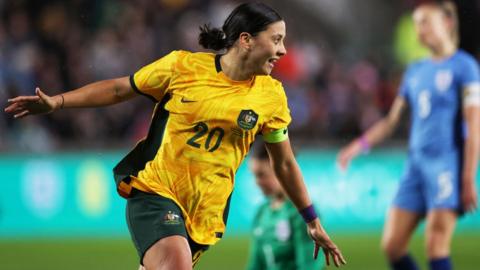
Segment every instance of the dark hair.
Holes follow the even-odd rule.
[[[254,36],[268,27],[272,23],[283,20],[281,16],[274,10],[265,4],[261,3],[245,3],[238,6],[233,10],[225,21],[221,29],[217,28],[211,28],[209,24],[206,24],[200,27],[199,44],[207,49],[219,50],[231,48],[242,32],[246,32]]]

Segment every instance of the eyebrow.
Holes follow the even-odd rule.
[[[271,37],[276,38],[282,38],[285,37],[281,34],[275,34]]]

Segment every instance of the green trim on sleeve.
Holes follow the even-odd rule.
[[[154,97],[139,90],[135,82],[134,75],[135,74],[133,74],[129,76],[129,78],[130,84],[133,90],[138,94],[146,97],[153,101],[155,103],[157,103],[158,102],[155,97]]]
[[[279,143],[284,141],[288,139],[288,130],[286,127],[281,129],[273,131],[267,134],[263,134],[264,141],[268,143]]]

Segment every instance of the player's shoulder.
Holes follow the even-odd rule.
[[[454,55],[455,60],[462,61],[476,61],[474,57],[474,56],[467,52],[461,49],[459,49]]]
[[[173,57],[179,60],[200,61],[210,61],[216,56],[212,53],[202,52],[194,52],[183,50],[175,50],[170,52],[170,53],[165,56],[168,56]]]
[[[296,218],[300,216],[296,207],[291,200],[286,200],[284,205],[284,209],[288,212],[289,216],[293,218]]]
[[[211,53],[203,52],[193,52],[182,50],[177,50],[170,53],[175,62],[175,69],[178,73],[182,74],[187,73],[192,73],[190,72],[196,73],[201,72],[205,70],[213,70],[215,66],[214,62],[215,54]]]
[[[454,63],[458,65],[465,66],[478,65],[478,63],[474,56],[463,50],[459,49],[455,54],[453,57],[453,59]]]
[[[265,213],[269,211],[270,209],[270,204],[269,200],[265,200],[265,201],[261,203],[258,207],[255,212],[254,219],[257,220]]]
[[[255,83],[257,86],[262,88],[262,90],[279,94],[283,94],[284,92],[283,86],[281,82],[268,75],[258,75],[260,76],[256,76]]]
[[[427,65],[429,65],[430,61],[428,58],[422,58],[420,59],[415,61],[411,63],[407,66],[406,73],[408,74],[417,70]]]
[[[187,58],[193,60],[205,60],[209,61],[215,57],[215,54],[207,52],[194,52],[183,50],[177,50],[173,52],[176,52],[178,56],[178,57]]]

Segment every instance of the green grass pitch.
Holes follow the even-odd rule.
[[[84,269],[97,270],[104,269],[137,269],[137,255],[129,239],[101,239],[89,238],[87,239],[59,239],[47,240],[43,239],[31,240],[24,239],[20,240],[0,240],[0,269],[18,270],[22,269],[50,270],[71,269],[69,270]],[[364,270],[387,269],[386,265],[379,248],[380,235],[374,234],[351,234],[335,235],[334,239],[343,251],[348,263],[343,269],[355,269]],[[227,237],[203,255],[196,269],[204,270],[221,269],[235,270],[244,269],[248,251],[248,237]],[[453,258],[455,269],[466,270],[480,269],[480,260],[477,254],[480,247],[480,233],[476,232],[456,234],[453,244]],[[413,254],[423,269],[427,269],[422,239],[422,235],[416,235],[412,242],[411,249]]]

